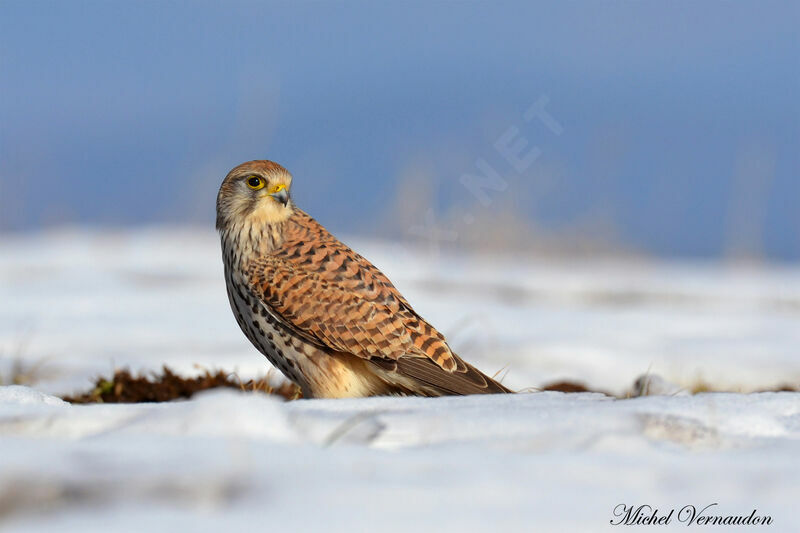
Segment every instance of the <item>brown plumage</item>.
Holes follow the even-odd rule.
[[[290,379],[300,385],[305,397],[351,397],[394,394],[430,396],[512,392],[461,359],[451,351],[443,335],[420,317],[384,274],[364,258],[339,241],[307,214],[293,205],[288,194],[292,177],[282,166],[270,161],[251,161],[238,166],[229,173],[221,185],[217,201],[217,228],[220,232],[229,300],[238,323],[249,340]]]

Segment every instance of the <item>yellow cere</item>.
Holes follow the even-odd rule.
[[[269,194],[274,194],[280,191],[285,189],[287,187],[283,184],[276,184],[269,190]]]

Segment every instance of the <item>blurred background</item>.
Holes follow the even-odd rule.
[[[695,393],[800,391],[800,58],[800,1],[325,2],[0,0],[0,436],[0,530],[15,531],[197,531],[253,527],[336,530],[471,531],[490,521],[497,530],[596,531],[621,501],[667,509],[720,502],[703,514],[774,514],[773,533],[797,522],[800,433],[797,392],[738,395]],[[295,202],[379,267],[460,356],[514,390],[592,390],[635,401],[610,401],[602,395],[541,394],[423,401],[392,398],[337,402],[274,402],[254,394],[216,393],[152,409],[145,405],[68,408],[49,395],[99,396],[125,388],[113,375],[122,368],[149,378],[166,366],[182,379],[218,371],[230,377],[283,379],[242,335],[229,308],[214,221],[217,189],[226,172],[244,160],[274,159],[293,172]]]
[[[66,225],[111,228],[161,224],[212,227],[217,186],[230,168],[245,160],[269,157],[293,172],[295,201],[338,234],[431,240],[457,247],[525,247],[541,253],[619,253],[666,257],[792,261],[800,257],[800,72],[800,4],[793,2],[489,2],[318,3],[314,2],[66,2],[0,1],[0,232],[27,232]],[[525,113],[538,103],[544,114]]]

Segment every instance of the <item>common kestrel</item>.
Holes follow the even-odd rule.
[[[292,177],[286,169],[272,161],[258,160],[244,163],[229,171],[218,192],[216,226],[220,233],[228,297],[236,320],[251,343],[288,378],[300,386],[305,397],[332,398],[399,394],[429,396],[512,392],[458,357],[449,347],[444,337],[420,316],[381,271],[330,234],[323,226],[293,204],[289,195]]]

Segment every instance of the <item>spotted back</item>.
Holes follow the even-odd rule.
[[[251,288],[287,326],[299,334],[336,351],[350,353],[366,359],[375,358],[393,360],[406,356],[428,358],[444,370],[451,372],[457,368],[456,359],[441,334],[417,314],[385,275],[367,260],[336,239],[302,210],[296,209],[282,230],[282,242],[269,253],[254,258],[245,266]]]

